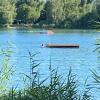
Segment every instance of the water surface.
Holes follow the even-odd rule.
[[[44,77],[48,76],[50,63],[50,58],[51,60],[51,64],[53,69],[58,68],[59,73],[63,76],[67,73],[70,67],[72,68],[74,73],[77,74],[77,77],[82,84],[84,83],[87,77],[90,77],[89,80],[90,83],[92,81],[91,76],[91,69],[96,69],[99,67],[99,63],[97,57],[98,56],[96,52],[93,52],[93,51],[96,47],[95,43],[98,38],[100,37],[100,33],[95,31],[96,30],[54,30],[54,34],[52,35],[42,34],[38,33],[41,31],[45,31],[47,30],[39,29],[19,29],[13,28],[15,29],[5,30],[1,29],[0,32],[0,42],[1,48],[7,46],[7,42],[11,42],[9,43],[13,44],[13,51],[15,52],[12,58],[12,63],[13,61],[14,67],[12,67],[16,70],[15,72],[16,74],[13,81],[17,81],[15,82],[19,84],[21,83],[18,81],[22,79],[18,77],[22,75],[19,73],[24,73],[29,74],[30,68],[29,63],[29,59],[26,57],[24,56],[28,56],[28,50],[33,53],[39,53],[36,57],[35,59],[39,62],[42,63],[38,66],[38,70],[41,72],[39,73],[43,76],[40,78],[46,78]],[[43,48],[42,49],[41,44],[46,44],[48,43],[69,44],[79,44],[80,46],[81,47],[77,49],[75,48],[71,49],[71,48],[63,48],[61,49],[55,48],[49,49],[51,48]]]

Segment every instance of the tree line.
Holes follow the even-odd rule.
[[[100,16],[100,1],[98,0],[46,0],[48,1],[40,0],[0,0],[0,26],[7,26],[5,27],[16,24],[17,25],[27,25],[43,27],[47,27],[72,28],[92,28],[99,28],[99,23],[100,19],[99,14]]]

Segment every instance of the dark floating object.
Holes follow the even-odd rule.
[[[53,48],[79,48],[79,45],[77,44],[45,44],[47,45],[42,44],[42,47]]]

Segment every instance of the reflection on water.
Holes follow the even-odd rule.
[[[58,68],[59,73],[64,76],[64,74],[68,72],[69,67],[72,67],[73,71],[74,72],[78,75],[78,79],[82,82],[84,82],[87,77],[87,76],[91,76],[90,68],[91,69],[95,69],[98,67],[98,63],[97,56],[96,52],[93,52],[96,46],[94,45],[97,38],[100,37],[99,33],[98,33],[94,30],[52,30],[56,33],[52,35],[43,34],[39,34],[40,31],[45,31],[44,29],[40,30],[42,29],[18,29],[14,28],[16,29],[4,30],[0,30],[0,46],[2,47],[6,46],[7,42],[8,41],[13,44],[13,51],[15,52],[12,58],[13,63],[16,71],[16,76],[15,74],[14,80],[20,80],[19,76],[21,75],[18,73],[26,73],[28,74],[30,69],[29,68],[29,63],[28,59],[29,58],[23,57],[28,55],[28,49],[33,53],[41,52],[37,55],[36,59],[41,63],[39,67],[39,70],[42,75],[42,78],[48,76],[49,70],[50,60],[51,58],[52,68]],[[79,44],[80,46],[80,48],[78,49],[74,48],[72,49],[68,48],[66,49],[61,48],[63,49],[51,48],[53,49],[47,48],[43,48],[42,49],[41,44],[47,44],[45,43],[49,43],[70,44]],[[16,83],[18,82],[19,84],[19,81],[16,81]],[[88,81],[91,81],[91,77],[90,80]]]

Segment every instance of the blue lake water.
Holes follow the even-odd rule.
[[[38,69],[41,75],[41,79],[46,78],[44,77],[48,76],[49,72],[50,58],[51,60],[51,64],[53,69],[58,68],[59,73],[63,76],[67,73],[70,67],[71,67],[74,73],[77,74],[77,79],[83,84],[88,76],[89,78],[89,82],[93,81],[92,80],[91,76],[92,74],[90,70],[93,69],[98,70],[99,65],[98,56],[97,52],[93,52],[93,51],[96,47],[95,42],[96,44],[96,39],[100,38],[100,33],[95,30],[54,30],[54,34],[52,35],[43,34],[39,34],[39,31],[44,31],[46,30],[36,29],[19,29],[13,28],[15,29],[5,30],[0,30],[0,44],[1,48],[7,46],[7,42],[11,43],[13,47],[13,51],[15,52],[12,58],[12,62],[14,66],[15,72],[16,73],[14,79],[13,77],[13,81],[15,81],[15,83],[20,84],[19,80],[20,81],[22,80],[21,75],[20,73],[24,73],[29,74],[30,68],[29,63],[29,59],[26,57],[23,56],[28,56],[28,50],[29,50],[34,54],[39,52],[35,59],[39,62],[41,63],[38,67]],[[69,44],[79,44],[80,46],[80,48],[72,48],[74,49],[67,48],[61,49],[55,48],[49,49],[51,48],[43,48],[42,49],[41,44],[48,44],[46,43],[50,43]]]

